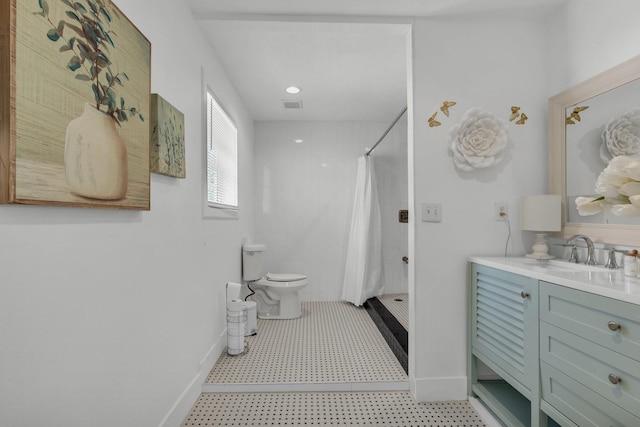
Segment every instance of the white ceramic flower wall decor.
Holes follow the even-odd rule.
[[[600,156],[603,162],[608,164],[613,157],[620,156],[625,156],[640,157],[640,108],[635,108],[619,116],[612,119],[606,124],[602,133],[602,143],[600,147]]]
[[[461,122],[453,126],[449,131],[450,143],[450,149],[453,154],[454,165],[459,169],[467,172],[475,169],[493,167],[502,161],[509,139],[506,120],[499,118],[492,113],[483,111],[478,108],[472,108],[463,115]]]

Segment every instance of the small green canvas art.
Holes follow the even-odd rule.
[[[151,119],[152,135],[150,159],[151,163],[151,172],[179,178],[186,178],[185,155],[185,146],[184,115],[158,94],[151,94]]]

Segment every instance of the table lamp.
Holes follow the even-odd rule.
[[[520,205],[520,229],[530,231],[536,232],[532,248],[532,253],[525,255],[528,257],[538,259],[551,259],[555,257],[547,252],[549,249],[546,242],[546,232],[561,231],[561,195],[532,195],[522,197]]]

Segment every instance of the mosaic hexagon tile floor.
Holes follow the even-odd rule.
[[[284,320],[257,320],[258,332],[256,336],[246,338],[246,352],[240,356],[233,356],[223,353],[207,378],[206,384],[249,384],[336,383],[387,382],[407,382],[407,376],[364,308],[357,308],[346,302],[303,302],[303,315],[300,319]],[[208,387],[204,391],[223,391]]]
[[[407,391],[402,392],[344,392],[300,393],[203,393],[187,418],[181,427],[204,426],[397,426],[480,427],[486,426],[468,402],[416,403]]]
[[[486,426],[468,402],[416,403],[409,394],[407,376],[366,311],[345,302],[303,302],[303,317],[292,320],[258,320],[258,335],[246,338],[246,352],[235,357],[223,353],[208,376],[201,395],[181,427],[234,426],[417,426],[480,427]],[[395,301],[399,296],[393,294],[387,302],[396,316],[398,310],[406,312],[406,301]]]

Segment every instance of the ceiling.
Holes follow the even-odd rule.
[[[390,122],[406,106],[407,39],[412,17],[464,15],[496,15],[510,17],[520,15],[545,14],[567,0],[258,0],[188,0],[195,17],[227,72],[253,118],[258,121],[294,120],[317,121],[377,121]],[[302,100],[302,109],[284,109],[283,100]],[[292,85],[302,87],[302,93],[294,96],[287,94],[285,88]]]

